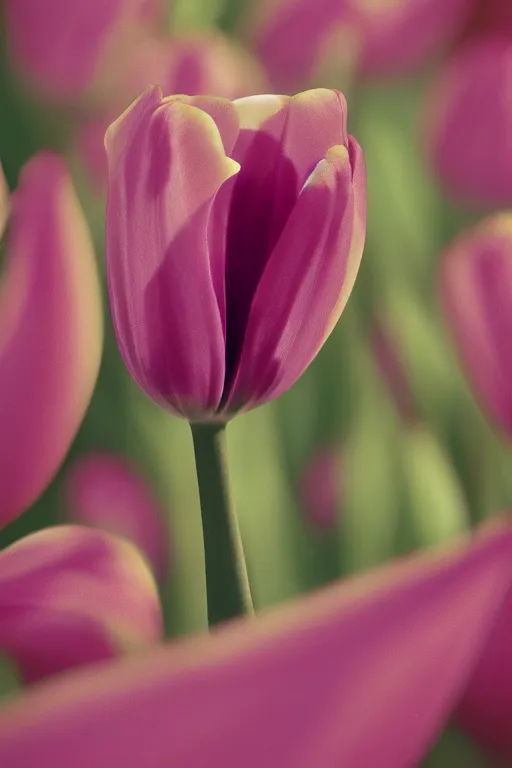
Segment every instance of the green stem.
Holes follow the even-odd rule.
[[[226,434],[225,424],[191,424],[200,498],[205,557],[208,617],[210,627],[220,622],[245,614],[252,614],[253,610],[252,601],[241,539],[229,481]]]

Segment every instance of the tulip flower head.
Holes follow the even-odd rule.
[[[362,253],[365,231],[366,205],[365,171],[361,149],[346,128],[346,101],[339,92],[318,89],[291,97],[267,95],[243,98],[232,102],[220,98],[175,96],[163,99],[159,87],[150,87],[106,132],[106,146],[109,164],[109,187],[107,211],[107,262],[110,302],[119,348],[130,373],[142,389],[160,405],[192,421],[221,421],[275,398],[288,389],[311,362],[336,323],[352,290]]]
[[[510,300],[512,288],[512,213],[494,215],[484,220],[473,230],[460,236],[456,242],[450,246],[442,262],[439,287],[444,311],[461,360],[478,396],[490,417],[512,438],[512,359],[510,349],[510,337],[512,326],[512,306]]]

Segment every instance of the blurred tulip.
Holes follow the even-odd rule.
[[[6,24],[7,40],[14,62],[35,88],[56,99],[67,99],[79,97],[91,91],[94,85],[104,88],[107,82],[112,82],[123,59],[127,57],[148,22],[152,22],[160,12],[161,0],[53,0],[6,0]]]
[[[168,536],[162,512],[149,486],[130,464],[120,457],[101,453],[93,453],[79,458],[71,467],[65,479],[65,493],[69,518],[78,523],[100,528],[125,537],[134,543],[147,557],[159,581],[164,579],[167,568],[167,548]]]
[[[430,92],[424,112],[424,131],[429,155],[442,182],[452,194],[472,204],[488,206],[512,205],[512,148],[510,140],[512,133],[512,113],[508,100],[509,74],[512,63],[512,37],[504,38],[492,36],[463,47],[441,71]]]
[[[336,323],[352,290],[363,249],[366,213],[364,157],[356,141],[346,133],[346,103],[341,93],[318,89],[294,97],[256,96],[231,102],[211,97],[171,97],[162,100],[160,88],[149,88],[109,130],[105,139],[109,163],[109,194],[107,210],[107,261],[110,301],[118,343],[127,368],[142,389],[160,405],[192,421],[221,421],[279,396],[291,386],[311,362]]]
[[[253,24],[256,48],[275,86],[284,89],[294,89],[309,83],[326,40],[334,35],[339,37],[339,46],[346,46],[347,40],[353,39],[352,49],[358,61],[358,68],[363,74],[380,76],[398,74],[417,66],[428,56],[453,39],[469,14],[472,0],[358,0],[273,0],[264,4]]]
[[[392,339],[389,330],[380,319],[374,322],[372,329],[370,341],[375,362],[391,396],[398,413],[405,424],[410,424],[417,420],[417,411],[410,385],[397,349],[396,339]]]
[[[72,765],[76,768],[112,766],[158,768],[163,765],[205,766],[205,754],[210,766],[287,768],[303,766],[381,766],[385,768],[419,765],[451,711],[474,666],[512,585],[512,533],[510,527],[500,527],[448,550],[393,565],[306,598],[299,603],[216,631],[213,635],[152,651],[146,658],[67,676],[5,704],[0,713],[0,763],[15,768]]]
[[[458,707],[456,717],[457,721],[480,745],[502,757],[512,760],[512,681],[512,596],[510,593],[507,601],[481,657]]]
[[[101,191],[106,190],[108,172],[104,141],[104,137],[108,127],[148,85],[159,84],[168,94],[208,94],[233,99],[264,90],[264,80],[262,72],[254,59],[243,49],[219,34],[203,34],[163,39],[150,36],[135,49],[125,67],[124,75],[116,93],[115,104],[111,100],[107,114],[88,120],[81,128],[77,137],[78,151],[96,188]]]
[[[29,683],[70,668],[132,652],[161,638],[162,626],[158,595],[155,583],[143,558],[132,545],[119,538],[77,526],[59,526],[26,536],[0,553],[0,651],[13,659],[24,682]]]
[[[512,359],[510,345],[512,326],[512,307],[510,299],[512,288],[512,213],[493,215],[484,220],[473,230],[463,234],[450,246],[442,261],[439,285],[443,308],[462,362],[469,377],[486,410],[498,425],[512,438]]]
[[[0,526],[12,520],[34,501],[50,481],[66,454],[88,406],[98,374],[102,345],[102,319],[100,291],[94,255],[86,222],[77,200],[65,165],[59,157],[50,153],[42,153],[27,163],[21,174],[19,187],[10,200],[12,211],[6,247],[5,272],[0,293]]]
[[[300,490],[302,502],[307,520],[318,529],[329,531],[335,524],[340,504],[341,489],[340,474],[340,458],[335,448],[325,447],[317,451],[306,466],[300,479]]]

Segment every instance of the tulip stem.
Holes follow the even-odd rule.
[[[252,600],[238,522],[229,480],[226,432],[226,424],[206,424],[191,424],[198,481],[202,521],[205,558],[208,621],[210,627],[220,622],[239,616],[253,613]]]

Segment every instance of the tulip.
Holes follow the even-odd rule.
[[[159,581],[164,579],[167,568],[167,533],[162,512],[149,486],[130,464],[120,457],[104,453],[94,453],[81,457],[70,467],[65,478],[65,495],[69,518],[74,522],[99,528],[127,538],[145,554]]]
[[[314,453],[304,470],[300,480],[300,488],[302,501],[307,519],[311,524],[321,530],[331,530],[335,524],[340,502],[341,489],[339,479],[340,462],[335,448],[325,447]]]
[[[102,192],[106,190],[108,171],[104,143],[104,135],[110,123],[151,83],[161,83],[166,93],[197,95],[206,93],[230,99],[241,97],[262,89],[264,84],[262,73],[254,60],[243,50],[219,34],[197,35],[163,39],[150,36],[138,45],[125,65],[122,80],[105,114],[94,117],[83,124],[78,133],[77,150],[96,189]]]
[[[89,233],[63,161],[52,153],[42,153],[29,161],[22,171],[19,186],[12,198],[10,225],[7,239],[5,272],[0,294],[0,525],[10,522],[36,500],[59,467],[78,429],[90,400],[99,370],[102,342],[101,297],[94,254]],[[7,217],[0,212],[0,220]]]
[[[0,527],[14,519],[42,493],[62,462],[77,431],[91,397],[99,368],[102,336],[100,291],[89,233],[63,161],[52,153],[43,153],[30,160],[21,173],[20,183],[10,202],[12,213],[6,251],[6,270],[0,295]],[[0,553],[0,654],[13,660],[23,681],[28,683],[68,668],[117,655],[160,639],[161,621],[156,587],[142,556],[127,542],[85,528],[66,526],[29,535]],[[1,193],[0,221],[7,218],[7,195]],[[7,188],[2,180],[0,191]]]
[[[113,663],[42,685],[25,695],[6,702],[0,712],[0,763],[15,768],[52,766],[150,768],[171,765],[199,768],[205,765],[286,768],[305,766],[381,766],[385,768],[419,765],[452,710],[493,629],[512,584],[512,532],[510,526],[494,526],[489,531],[441,552],[418,556],[328,588],[291,605],[267,613],[256,620],[237,622],[213,634],[158,649],[137,660]]]
[[[7,40],[13,60],[27,79],[47,96],[60,100],[82,96],[98,84],[98,79],[111,81],[122,59],[126,58],[142,31],[160,12],[161,0],[74,0],[70,2],[66,0],[7,0],[6,11],[6,24]]]
[[[364,75],[396,75],[415,67],[454,38],[469,14],[472,0],[393,0],[386,2],[371,0],[281,0],[281,2],[266,3],[251,25],[256,48],[269,74],[272,83],[286,90],[310,82],[326,44],[333,49],[338,36],[338,47],[351,46],[356,61],[355,66]]]
[[[447,63],[432,87],[426,103],[424,130],[429,155],[440,179],[450,193],[468,203],[479,206],[504,206],[512,203],[512,151],[509,144],[512,127],[512,116],[507,99],[509,70],[512,65],[512,39],[494,35],[465,46]],[[470,114],[475,118],[467,120]]]
[[[287,390],[309,365],[336,323],[352,290],[362,253],[365,228],[365,177],[362,153],[356,141],[346,133],[346,105],[341,93],[317,89],[294,97],[262,96],[230,101],[209,97],[162,97],[159,88],[149,88],[107,132],[106,145],[109,163],[109,192],[107,210],[107,263],[110,303],[119,347],[127,368],[140,387],[160,405],[190,421],[226,421],[234,415],[272,400]]]
[[[144,559],[135,548],[121,539],[79,526],[58,526],[26,536],[0,553],[0,651],[12,658],[23,681],[29,683],[64,670],[137,650],[160,639],[162,634],[162,624],[157,589]]]
[[[512,311],[510,303],[510,294],[512,283],[512,213],[494,215],[484,220],[471,231],[462,234],[448,249],[442,261],[439,286],[443,309],[460,358],[468,376],[486,411],[500,428],[512,437],[512,359],[510,353],[510,330],[512,326]]]
[[[483,651],[462,698],[457,708],[456,720],[479,744],[498,756],[512,760],[512,735],[510,727],[512,720],[512,657],[510,651],[512,639],[512,595],[509,596],[491,636]]]

